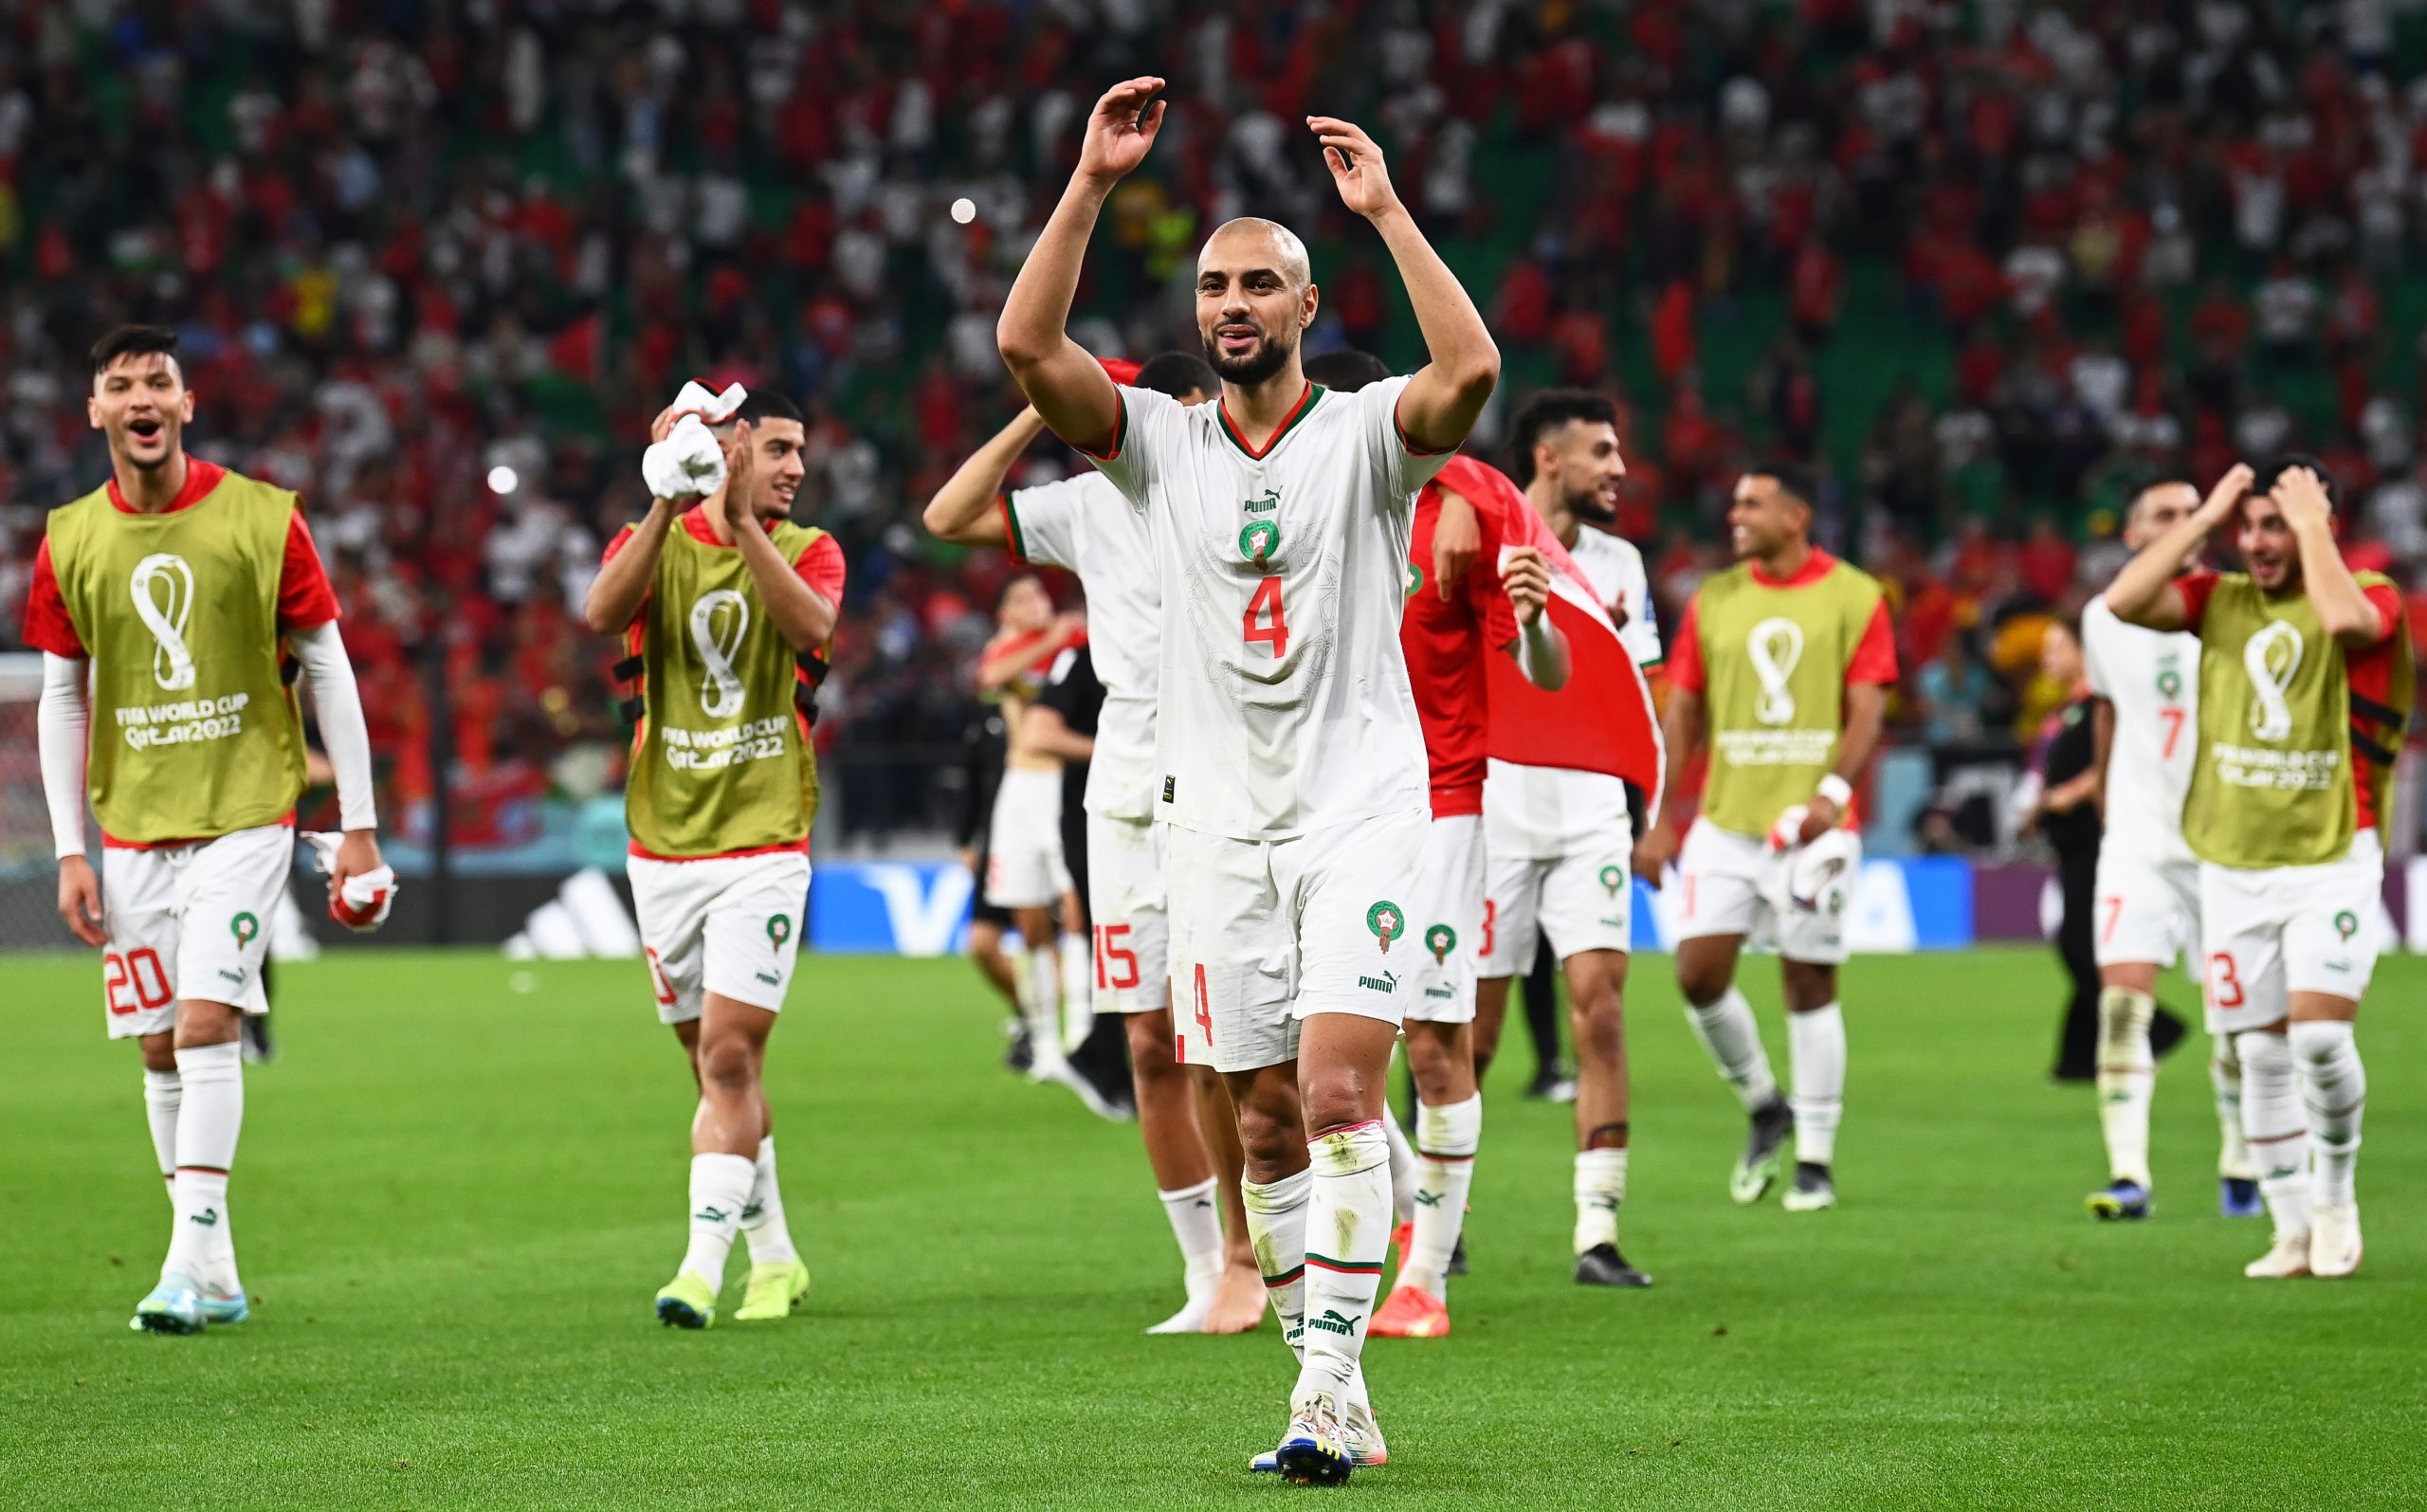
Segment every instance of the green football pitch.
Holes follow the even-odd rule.
[[[1243,1470],[1280,1430],[1292,1370],[1271,1325],[1241,1339],[1141,1337],[1177,1300],[1177,1262],[1134,1136],[1001,1070],[997,1013],[963,962],[806,958],[769,1064],[792,1223],[816,1278],[804,1310],[786,1322],[671,1332],[649,1314],[683,1244],[689,1081],[631,963],[509,964],[490,954],[342,954],[281,977],[282,1060],[250,1073],[233,1209],[254,1321],[184,1340],[128,1332],[169,1227],[144,1128],[134,1051],[101,1042],[98,964],[60,956],[0,960],[13,1074],[0,1107],[0,1506],[1234,1506],[1302,1494]],[[2144,1226],[2093,1225],[2081,1198],[2102,1175],[2090,1092],[2045,1080],[2058,990],[2043,952],[1857,960],[1847,972],[1852,1071],[1834,1212],[1736,1209],[1724,1193],[1742,1118],[1688,1033],[1661,957],[1643,958],[1631,1011],[1635,1139],[1625,1251],[1659,1279],[1650,1292],[1584,1292],[1567,1279],[1568,1111],[1514,1097],[1522,1047],[1492,1098],[1451,1339],[1375,1342],[1366,1360],[1394,1458],[1341,1493],[1371,1504],[1546,1506],[2417,1506],[2427,1498],[2427,1103],[2421,961],[2387,961],[2363,1034],[2374,1083],[2362,1179],[2370,1255],[2350,1283],[2243,1281],[2266,1225],[2217,1216],[2207,1083],[2195,1049],[2165,1067],[2156,1109],[2160,1214]],[[1782,1070],[1773,969],[1746,973]]]

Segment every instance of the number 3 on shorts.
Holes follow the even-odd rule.
[[[1268,642],[1274,659],[1278,660],[1286,654],[1288,633],[1284,614],[1281,578],[1275,575],[1263,578],[1250,600],[1243,617],[1243,637],[1246,643]],[[1257,622],[1259,614],[1268,614],[1268,623],[1260,626]]]
[[[2242,986],[2237,979],[2235,963],[2231,954],[2217,951],[2209,956],[2209,994],[2212,1007],[2221,1011],[2241,1008],[2247,1000]]]

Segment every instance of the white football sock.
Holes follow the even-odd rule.
[[[1777,1096],[1777,1084],[1749,1003],[1734,986],[1707,1006],[1688,1005],[1687,1012],[1693,1030],[1723,1077],[1730,1084],[1748,1112],[1767,1104]]]
[[[772,1134],[762,1138],[754,1166],[754,1180],[749,1198],[742,1210],[739,1224],[753,1265],[780,1264],[797,1260],[797,1253],[788,1229],[778,1184],[775,1140]]]
[[[1303,1360],[1305,1355],[1305,1264],[1307,1223],[1314,1179],[1311,1168],[1267,1185],[1242,1180],[1242,1202],[1251,1246],[1286,1344]]]
[[[720,1153],[694,1155],[689,1176],[689,1243],[679,1269],[694,1274],[715,1290],[721,1290],[728,1254],[736,1239],[740,1212],[747,1204],[756,1179],[757,1162],[745,1157]]]
[[[1063,1037],[1058,951],[1050,947],[1031,950],[1022,982],[1021,1009],[1030,1030],[1033,1071],[1040,1074],[1059,1068],[1068,1060]]]
[[[2098,1005],[2100,1037],[2096,1074],[2099,1113],[2112,1180],[2133,1182],[2146,1188],[2152,1183],[2148,1167],[2149,1114],[2156,1070],[2149,1031],[2155,1010],[2153,995],[2130,988],[2109,987],[2101,991]]]
[[[1572,1248],[1578,1256],[1601,1244],[1616,1245],[1618,1230],[1617,1213],[1624,1200],[1629,1152],[1622,1148],[1597,1148],[1578,1153],[1574,1158],[1574,1200],[1577,1211]]]
[[[150,1131],[158,1168],[173,1198],[173,1184],[177,1160],[176,1135],[182,1098],[182,1082],[177,1070],[154,1071],[147,1068],[144,1072],[144,1097]]]
[[[2254,1181],[2256,1169],[2241,1120],[2242,1070],[2231,1033],[2214,1037],[2209,1069],[2220,1133],[2218,1170],[2219,1176]]]
[[[1795,1116],[1796,1159],[1826,1166],[1833,1162],[1834,1139],[1840,1121],[1847,1060],[1846,1037],[1840,1006],[1834,1001],[1816,1010],[1787,1014],[1794,1086],[1791,1103]]]
[[[1224,1248],[1215,1177],[1211,1177],[1185,1189],[1158,1192],[1183,1259],[1185,1288],[1191,1301],[1210,1292],[1224,1270]]]
[[[2289,1029],[2289,1047],[2298,1074],[2313,1161],[2312,1199],[2318,1205],[2349,1205],[2355,1202],[2355,1170],[2366,1093],[2365,1073],[2356,1047],[2355,1026],[2345,1021],[2293,1022]]]
[[[211,1279],[214,1271],[233,1272],[232,1243],[227,1191],[241,1129],[244,1101],[243,1066],[239,1044],[233,1042],[176,1050],[181,1094],[175,1137],[176,1178],[173,1184],[173,1230],[164,1271],[178,1271],[199,1280]]]
[[[1419,1104],[1416,1160],[1418,1178],[1412,1238],[1396,1284],[1417,1285],[1437,1299],[1446,1297],[1446,1272],[1458,1239],[1471,1184],[1483,1117],[1480,1092],[1462,1102],[1438,1107]]]
[[[1395,1222],[1409,1223],[1414,1217],[1419,1178],[1415,1152],[1404,1130],[1398,1125],[1396,1117],[1386,1112],[1383,1120],[1389,1150]]]
[[[1378,1119],[1316,1137],[1309,1141],[1313,1191],[1308,1206],[1305,1288],[1305,1357],[1293,1400],[1315,1389],[1344,1393],[1356,1375],[1387,1250],[1391,1211],[1387,1140]]]
[[[2247,1138],[2257,1165],[2259,1185],[2279,1238],[2307,1233],[2310,1223],[2311,1192],[2308,1166],[2308,1134],[2300,1103],[2298,1083],[2287,1036],[2254,1029],[2235,1036],[2243,1073],[2242,1112]]]

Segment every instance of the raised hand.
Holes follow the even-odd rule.
[[[2248,463],[2236,463],[2212,488],[2195,517],[2204,528],[2213,529],[2224,523],[2235,513],[2250,491],[2255,474]]]
[[[2331,530],[2331,503],[2323,482],[2311,468],[2294,467],[2286,470],[2276,480],[2272,492],[2289,526],[2295,531],[2313,528]]]
[[[1345,206],[1354,211],[1370,219],[1399,207],[1400,202],[1390,181],[1381,150],[1359,126],[1332,117],[1308,117],[1307,123],[1323,146],[1324,157]]]
[[[732,441],[725,452],[726,471],[723,502],[725,519],[730,529],[737,533],[746,528],[756,528],[752,501],[755,490],[755,448],[752,428],[746,421],[736,422]]]
[[[1078,173],[1109,184],[1133,172],[1147,155],[1165,117],[1166,102],[1156,98],[1164,87],[1163,79],[1144,75],[1115,85],[1099,99],[1085,127]]]

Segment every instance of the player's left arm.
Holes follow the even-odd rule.
[[[2275,483],[2273,493],[2300,546],[2304,588],[2325,628],[2347,647],[2358,648],[2378,645],[2392,632],[2395,618],[2381,611],[2344,560],[2333,532],[2330,503],[2322,480],[2309,468],[2297,467],[2287,470]]]
[[[1550,585],[1548,562],[1540,550],[1530,546],[1509,547],[1501,569],[1501,581],[1519,627],[1518,636],[1501,647],[1513,657],[1527,680],[1546,691],[1556,691],[1564,686],[1573,669],[1568,643],[1546,612]]]
[[[1432,569],[1437,596],[1444,604],[1451,600],[1452,588],[1475,562],[1482,549],[1482,531],[1476,508],[1464,495],[1436,482],[1432,485],[1438,493],[1439,506],[1434,519],[1432,540]]]
[[[1842,706],[1843,721],[1837,760],[1810,801],[1799,839],[1808,844],[1840,825],[1877,749],[1883,732],[1887,687],[1897,676],[1892,632],[1884,599],[1875,603],[1847,670]]]
[[[795,655],[822,650],[831,640],[839,615],[839,603],[811,585],[785,556],[750,511],[757,442],[747,422],[737,422],[727,459],[725,503],[727,524],[771,619]]]
[[[308,682],[324,749],[334,771],[343,837],[330,864],[330,897],[336,902],[350,879],[377,870],[383,864],[376,836],[375,796],[371,745],[357,683],[338,627],[339,608],[300,509],[292,518],[283,563],[277,622]]]
[[[1431,360],[1410,379],[1397,399],[1396,427],[1409,448],[1421,453],[1447,453],[1464,443],[1496,385],[1502,360],[1483,319],[1455,276],[1426,239],[1392,186],[1380,149],[1361,128],[1336,118],[1309,117],[1306,122],[1323,145],[1325,160],[1345,206],[1372,222],[1392,254],[1415,314]]]

